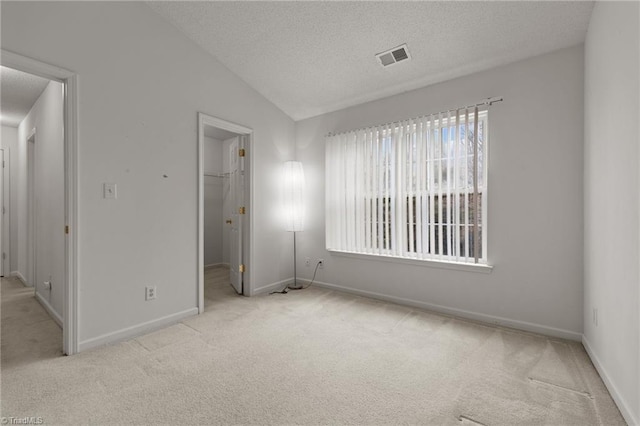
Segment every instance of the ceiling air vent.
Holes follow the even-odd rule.
[[[380,62],[382,66],[386,67],[408,59],[410,59],[410,57],[406,43],[402,45],[389,50],[375,55]]]

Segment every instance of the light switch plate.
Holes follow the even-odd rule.
[[[103,186],[103,198],[106,199],[116,199],[117,197],[117,187],[115,183],[104,183]]]

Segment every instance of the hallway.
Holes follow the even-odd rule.
[[[62,330],[51,318],[40,304],[35,300],[33,287],[25,287],[17,277],[1,278],[1,366],[3,373],[9,369],[33,362],[62,356]]]

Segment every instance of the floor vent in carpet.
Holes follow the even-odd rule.
[[[581,391],[563,386],[548,382],[541,380],[535,379],[531,377],[529,377],[529,379],[532,383],[557,388],[584,396],[590,399],[593,399],[592,395],[589,392]]]
[[[477,421],[467,416],[461,415],[458,418],[459,421],[464,424],[478,425],[481,426],[488,426],[483,423]]]

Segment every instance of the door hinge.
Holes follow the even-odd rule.
[[[3,252],[2,255],[2,259],[5,260],[6,260],[6,256],[7,257],[5,252]]]
[[[5,208],[3,205],[2,210],[2,214],[5,214]]]
[[[69,227],[67,224],[65,227],[65,234],[69,234]]]
[[[240,264],[239,267],[239,272],[243,273],[245,272],[245,268],[244,264]]]
[[[239,214],[245,214],[246,210],[245,207],[239,207]]]
[[[239,149],[239,156],[241,157],[245,157],[246,152],[244,148],[240,148],[242,149]]]

